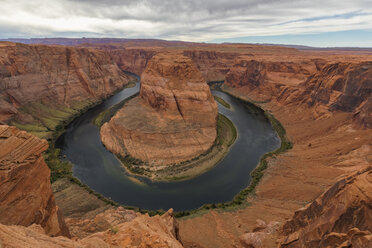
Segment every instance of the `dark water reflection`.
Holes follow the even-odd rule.
[[[193,179],[181,182],[159,183],[154,183],[148,180],[142,185],[130,180],[114,155],[105,148],[101,142],[98,128],[92,122],[96,115],[126,98],[138,92],[139,88],[139,83],[133,88],[125,89],[83,114],[72,122],[67,128],[65,132],[55,144],[62,149],[62,152],[74,165],[72,174],[94,190],[119,203],[138,207],[150,210],[173,208],[177,211],[197,208],[204,204],[230,201],[239,191],[248,186],[250,179],[250,173],[257,165],[262,155],[277,148],[280,142],[274,130],[264,116],[251,113],[241,102],[222,92],[213,91],[213,94],[222,98],[232,106],[232,111],[219,104],[219,112],[227,116],[236,125],[238,132],[238,137],[225,158],[211,170]]]

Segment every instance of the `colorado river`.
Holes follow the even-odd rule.
[[[241,190],[248,186],[250,182],[250,173],[257,165],[262,155],[279,147],[280,141],[270,123],[263,114],[253,114],[238,100],[222,92],[212,90],[213,94],[218,96],[230,104],[232,108],[228,109],[218,104],[219,112],[228,117],[236,126],[238,133],[237,139],[224,159],[219,162],[216,166],[207,172],[195,178],[189,180],[176,182],[152,182],[146,179],[140,179],[145,183],[137,183],[130,179],[116,157],[103,146],[100,139],[99,128],[92,123],[93,119],[101,112],[105,110],[138,92],[141,84],[137,83],[135,87],[123,90],[81,115],[68,125],[65,132],[56,142],[56,146],[61,148],[61,154],[67,158],[73,165],[73,175],[94,190],[120,204],[134,206],[149,210],[166,209],[173,208],[177,211],[195,209],[207,203],[216,203],[230,201]]]

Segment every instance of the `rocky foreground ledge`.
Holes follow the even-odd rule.
[[[280,248],[295,247],[372,247],[372,226],[371,217],[372,211],[370,207],[372,206],[372,167],[369,167],[344,178],[339,181],[319,197],[302,209],[297,210],[292,219],[284,224]]]
[[[48,235],[56,236],[60,235],[69,236],[69,232],[61,213],[55,202],[50,183],[50,171],[41,154],[44,151],[48,148],[48,144],[46,140],[42,140],[16,128],[4,125],[0,125],[0,223],[10,225],[17,225],[28,226],[32,224],[39,224]]]
[[[73,239],[69,239],[70,233],[61,212],[55,203],[50,184],[50,172],[41,154],[48,146],[47,142],[14,127],[4,125],[0,125],[0,247],[22,248],[27,247],[72,247],[98,247],[102,248],[111,247],[168,247],[177,248],[182,247],[178,233],[178,225],[173,216],[173,210],[171,209],[163,215],[152,217],[121,208],[110,209],[90,219],[83,219],[69,220],[72,232]]]
[[[194,158],[205,152],[213,145],[216,138],[217,105],[204,78],[190,59],[178,53],[162,53],[154,56],[149,62],[141,77],[141,85],[140,96],[129,101],[109,122],[104,124],[101,129],[101,139],[105,146],[111,151],[123,157],[128,155],[151,165],[157,166],[175,164]]]

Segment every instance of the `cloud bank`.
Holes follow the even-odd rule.
[[[249,36],[261,36],[300,35],[357,30],[372,31],[372,1],[368,0],[328,0],[298,1],[288,0],[165,0],[41,0],[0,0],[0,38],[35,37],[54,37],[58,36],[71,37],[107,37],[172,39],[192,41],[206,41]]]

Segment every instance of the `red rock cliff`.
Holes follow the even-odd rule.
[[[240,54],[229,52],[219,52],[211,50],[193,50],[192,49],[183,51],[183,55],[192,59],[192,60],[204,77],[206,81],[220,81],[224,80],[227,73],[234,63],[234,59]],[[165,48],[130,48],[110,47],[104,46],[106,47],[96,47],[103,50],[104,50],[122,70],[129,71],[140,76],[145,69],[150,59],[156,54],[165,51]]]
[[[122,156],[129,154],[134,157],[155,165],[164,165],[176,163],[190,159],[199,155],[208,150],[214,143],[216,136],[217,105],[203,77],[189,58],[175,53],[167,53],[165,54],[158,54],[151,59],[141,78],[141,84],[140,97],[129,101],[108,123],[104,124],[101,130],[101,139],[108,149]]]
[[[182,53],[186,56],[192,59],[192,60],[201,72],[207,81],[223,81],[230,68],[234,65],[234,60],[238,55],[238,53],[226,52],[220,52],[208,50],[187,50]]]
[[[55,203],[50,184],[50,171],[45,163],[41,154],[48,147],[48,143],[14,127],[0,124],[0,247],[7,247],[118,247],[118,243],[122,247],[152,247],[156,248],[165,247],[182,248],[178,231],[178,224],[173,215],[173,209],[163,215],[151,217],[133,212],[128,221],[122,217],[123,208],[108,210],[92,220],[79,220],[75,228],[79,225],[80,230],[73,230],[77,232],[90,234],[81,239],[67,239],[70,235],[61,213]],[[100,222],[100,218],[105,220]]]
[[[50,171],[48,167],[45,163],[41,154],[48,147],[48,143],[14,127],[4,125],[0,125],[0,223],[8,225],[19,225],[28,226],[32,224],[40,224],[48,235],[55,236],[62,235],[69,236],[69,232],[66,226],[61,213],[55,203],[54,197],[52,193],[50,181]]]
[[[122,70],[129,71],[138,75],[141,75],[144,70],[146,67],[148,62],[157,52],[156,50],[150,49],[128,49],[123,48],[119,49],[107,49],[107,51],[110,56],[115,62]]]
[[[110,229],[100,232],[98,232],[81,239],[69,239],[65,237],[50,237],[45,234],[39,225],[33,225],[29,227],[0,225],[0,244],[2,247],[23,248],[27,247],[50,248],[78,248],[82,247],[113,248],[121,247],[134,248],[183,248],[178,236],[178,226],[176,221],[173,216],[173,211],[171,210],[161,216],[150,217],[147,215],[138,214],[137,217],[130,221],[113,225]]]
[[[92,103],[100,100],[108,96],[124,86],[128,81],[127,75],[123,73],[107,54],[102,51],[79,48],[57,46],[29,45],[10,43],[0,43],[0,121],[7,122],[15,121],[22,124],[29,123],[50,129],[55,129],[55,120],[63,120],[82,108]]]
[[[327,106],[330,111],[334,111],[353,112],[357,122],[366,127],[372,128],[372,62],[349,63],[343,62],[345,63],[332,63],[328,64],[318,73],[310,77],[305,83],[306,91],[309,92],[311,100],[307,101],[310,106],[319,105],[319,104]]]
[[[315,58],[309,59],[293,58],[287,61],[279,61],[264,59],[254,59],[246,56],[242,56],[236,59],[234,66],[230,70],[226,77],[225,84],[228,86],[241,89],[249,95],[253,95],[256,100],[262,100],[266,101],[275,100],[287,104],[295,104],[300,105],[304,104],[314,108],[314,117],[327,116],[331,115],[333,111],[352,112],[354,115],[354,120],[361,125],[368,128],[372,128],[372,116],[371,112],[372,108],[372,83],[371,79],[372,67],[371,62],[348,62],[328,63],[324,60]]]
[[[235,61],[234,65],[230,70],[226,76],[225,84],[230,87],[241,88],[249,93],[254,93],[256,99],[257,98],[266,101],[278,96],[284,91],[296,89],[300,83],[303,83],[307,78],[318,70],[318,65],[323,62],[319,60],[308,60],[300,58],[279,60],[276,58],[263,58],[251,56],[240,56]]]
[[[349,176],[339,181],[327,191],[318,198],[303,209],[296,211],[292,219],[287,222],[283,228],[283,236],[280,247],[292,248],[299,247],[368,247],[372,246],[372,208],[372,166],[351,176]]]

